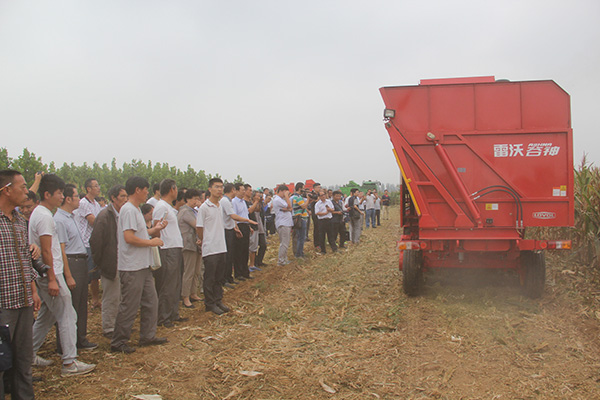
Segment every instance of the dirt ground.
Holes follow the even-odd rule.
[[[34,369],[34,375],[45,375],[44,382],[35,384],[37,399],[132,399],[134,395],[158,394],[164,399],[576,399],[600,399],[600,373],[599,348],[600,290],[580,285],[582,280],[550,255],[547,288],[542,299],[532,300],[521,296],[516,277],[508,272],[458,272],[438,274],[429,277],[424,296],[408,299],[402,292],[395,241],[398,237],[399,221],[395,212],[394,217],[378,228],[365,231],[361,244],[335,254],[316,256],[308,244],[309,259],[282,267],[275,267],[277,237],[270,237],[267,261],[270,265],[254,275],[255,279],[226,292],[225,301],[234,311],[220,317],[205,313],[201,308],[181,310],[190,320],[171,329],[159,328],[159,336],[169,337],[168,345],[139,349],[131,355],[109,353],[109,340],[100,335],[100,310],[90,311],[89,339],[100,344],[96,350],[80,353],[83,361],[97,363],[97,369],[85,377],[60,378],[59,358],[48,341],[39,353],[56,361],[52,367]]]

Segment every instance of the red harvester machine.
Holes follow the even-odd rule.
[[[545,279],[544,249],[570,249],[572,242],[525,239],[526,227],[573,226],[574,220],[572,136],[569,95],[553,81],[537,81],[521,82],[497,81],[492,77],[422,80],[419,86],[385,87],[380,89],[386,108],[384,112],[385,123],[402,173],[401,206],[401,223],[404,231],[397,247],[402,251],[400,266],[403,272],[403,287],[406,294],[416,296],[422,288],[424,268],[492,268],[513,269],[518,272],[525,294],[535,298],[543,294]]]

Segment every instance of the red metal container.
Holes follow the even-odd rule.
[[[442,267],[481,268],[512,268],[519,270],[526,293],[534,298],[542,294],[545,276],[544,248],[570,248],[570,241],[524,240],[524,228],[536,226],[572,226],[574,222],[572,133],[569,95],[553,81],[508,82],[495,80],[493,76],[472,78],[422,80],[419,86],[385,87],[380,89],[385,105],[385,122],[402,175],[401,220],[404,231],[398,246],[404,251],[402,264],[405,292],[415,295],[420,289],[423,269]]]

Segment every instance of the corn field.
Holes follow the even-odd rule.
[[[574,244],[574,248],[577,253],[579,260],[587,265],[597,268],[598,264],[600,225],[600,169],[587,162],[585,155],[579,167],[575,169],[574,193],[575,207],[575,227],[572,228]]]
[[[577,263],[581,269],[592,269],[600,273],[600,169],[587,161],[585,155],[580,164],[574,171],[574,200],[575,226],[568,228],[530,228],[527,233],[527,237],[550,239],[571,239],[573,243],[572,252],[559,251],[561,255]]]

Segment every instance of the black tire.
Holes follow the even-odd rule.
[[[403,275],[403,289],[406,295],[413,297],[419,295],[422,291],[424,282],[423,279],[423,264],[421,251],[413,250],[405,250],[403,256],[403,265],[402,269]]]
[[[545,255],[543,252],[526,251],[522,251],[520,257],[520,266],[522,270],[522,287],[524,295],[533,299],[541,297],[544,291],[546,274]]]

